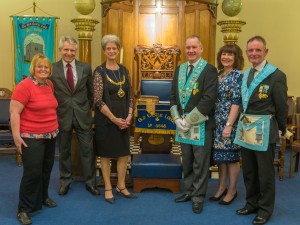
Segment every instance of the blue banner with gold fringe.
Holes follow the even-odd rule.
[[[31,60],[34,55],[38,53],[43,53],[49,58],[52,63],[55,59],[55,51],[56,17],[50,17],[28,16],[13,16],[14,50],[14,59],[15,81],[16,85],[25,77],[30,76],[29,69]]]
[[[146,109],[146,105],[137,105],[137,114],[135,118],[135,132],[146,133],[167,134],[175,134],[176,132],[176,126],[173,121],[172,117],[170,113],[170,105],[166,104],[157,104],[155,107],[155,112],[154,114],[150,114]]]

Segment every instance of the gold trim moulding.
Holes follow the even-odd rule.
[[[74,18],[76,19],[72,19],[71,22],[75,24],[75,30],[80,31],[94,31],[95,29],[94,30],[95,25],[99,23],[99,21],[95,19],[83,18]]]
[[[236,19],[237,20],[224,20],[217,22],[217,26],[218,24],[221,28],[221,32],[223,33],[223,39],[224,43],[236,43],[238,42],[239,34],[242,30],[242,26],[246,24],[246,23],[247,22]]]
[[[233,29],[241,29],[242,26],[246,24],[246,22],[245,21],[237,20],[222,20],[218,22],[217,21],[217,25],[221,26],[222,30],[222,32],[225,31]]]

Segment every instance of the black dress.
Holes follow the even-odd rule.
[[[107,69],[104,64],[97,67],[94,72],[94,89],[95,111],[95,115],[94,119],[95,123],[95,132],[96,154],[98,156],[108,158],[116,158],[130,154],[130,132],[129,128],[122,130],[103,114],[100,111],[101,107],[106,104],[115,117],[126,119],[129,111],[129,107],[132,107],[132,99],[130,93],[130,82],[127,69],[121,65],[119,69],[114,71]],[[117,93],[123,90],[125,95],[121,98]],[[120,85],[115,84],[122,81],[125,79],[124,84]]]

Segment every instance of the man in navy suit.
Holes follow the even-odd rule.
[[[275,181],[274,158],[276,143],[279,138],[279,130],[283,137],[286,131],[286,124],[288,112],[287,97],[287,83],[285,74],[266,60],[268,52],[265,39],[260,36],[254,36],[248,40],[246,52],[249,62],[253,65],[249,69],[245,71],[242,84],[242,112],[237,133],[235,139],[235,143],[242,146],[241,150],[243,162],[242,166],[244,181],[246,189],[246,203],[244,207],[235,212],[239,215],[247,215],[256,212],[256,216],[253,220],[253,224],[265,224],[272,215],[275,203]],[[266,129],[257,128],[255,135],[255,141],[247,141],[244,126],[250,126],[255,125],[260,128],[263,123]],[[250,118],[255,118],[255,124]],[[256,122],[260,120],[265,122]]]
[[[89,64],[76,60],[75,58],[77,47],[77,42],[73,37],[63,36],[59,42],[59,51],[62,59],[53,64],[53,72],[51,78],[54,84],[55,93],[58,103],[58,107],[57,111],[59,126],[59,132],[58,141],[60,156],[59,154],[60,184],[59,195],[65,195],[68,191],[72,181],[71,148],[71,144],[73,128],[76,132],[79,144],[83,173],[87,190],[94,195],[101,195],[95,184],[95,170],[93,144],[92,119],[91,109],[93,104],[93,90],[92,71]]]

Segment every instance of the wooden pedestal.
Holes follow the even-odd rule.
[[[133,178],[133,191],[139,193],[144,189],[147,188],[161,188],[168,189],[173,192],[172,193],[176,194],[180,193],[180,179],[168,179],[150,178]]]

